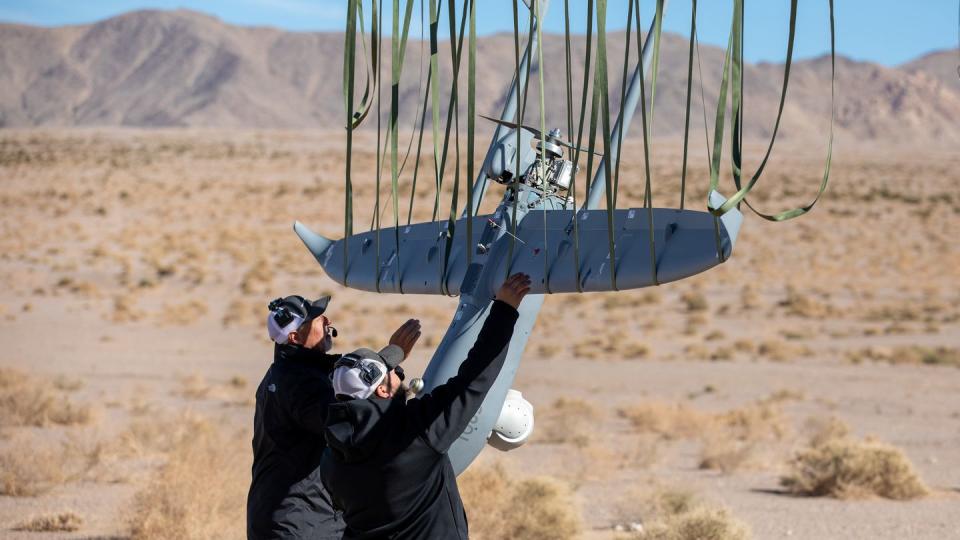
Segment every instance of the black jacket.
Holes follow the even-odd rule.
[[[456,484],[456,477],[446,452],[462,433],[479,408],[501,369],[505,355],[500,354],[510,340],[518,314],[512,307],[499,301],[495,301],[473,348],[456,375],[423,397],[406,401],[401,391],[393,399],[373,398],[338,403],[330,406],[326,437],[330,447],[324,455],[321,466],[323,480],[346,521],[345,539],[393,538],[398,539],[436,539],[467,538],[467,520]]]
[[[252,480],[247,501],[247,535],[249,539],[301,538],[340,539],[344,525],[339,513],[334,511],[328,494],[320,481],[319,464],[326,445],[323,435],[328,406],[335,401],[329,374],[340,355],[328,355],[293,345],[276,345],[273,362],[257,389],[254,424]]]

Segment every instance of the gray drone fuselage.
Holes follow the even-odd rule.
[[[425,393],[454,376],[474,343],[488,313],[496,289],[510,273],[523,272],[532,276],[531,293],[523,300],[511,343],[501,354],[506,355],[504,366],[478,413],[448,453],[456,472],[462,472],[482,450],[499,416],[546,293],[624,290],[670,282],[698,273],[725,261],[731,254],[743,215],[734,210],[717,219],[708,212],[655,208],[637,208],[614,210],[615,261],[610,261],[607,210],[575,210],[564,188],[543,172],[563,170],[560,157],[542,162],[539,152],[531,164],[528,154],[522,176],[509,175],[503,199],[492,214],[459,219],[451,232],[445,220],[364,232],[336,242],[317,235],[298,222],[294,229],[330,277],[347,287],[383,293],[459,295],[459,304],[448,329],[423,375]],[[467,219],[473,219],[472,238],[466,239]],[[716,192],[710,204],[718,207],[724,199]],[[445,256],[447,240],[452,234],[449,256]]]

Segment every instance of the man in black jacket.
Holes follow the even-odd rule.
[[[476,342],[456,375],[426,395],[408,401],[401,390],[402,372],[397,370],[398,356],[362,349],[345,356],[338,362],[333,375],[334,389],[340,402],[329,407],[326,434],[329,447],[321,461],[322,478],[347,524],[343,539],[466,539],[468,533],[466,516],[456,484],[455,474],[446,452],[462,433],[481,405],[502,367],[505,355],[501,354],[510,340],[518,315],[517,308],[530,287],[529,276],[516,273],[505,282],[498,292]]]
[[[340,540],[345,526],[339,512],[335,511],[320,478],[319,463],[326,446],[323,434],[328,405],[335,401],[329,375],[340,355],[327,354],[337,333],[324,313],[330,297],[309,301],[298,295],[271,301],[267,323],[269,336],[275,342],[274,361],[257,389],[254,424],[252,480],[247,500],[247,535],[249,539],[306,538]],[[403,358],[408,354],[419,336],[419,321],[409,319],[392,337],[385,351]]]

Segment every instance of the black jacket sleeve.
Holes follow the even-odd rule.
[[[444,454],[463,432],[472,418],[477,412],[503,366],[505,355],[501,355],[512,336],[518,312],[507,304],[496,299],[474,345],[461,365],[457,374],[422,398],[410,400],[407,411],[416,416],[414,420],[422,432],[421,437],[437,452]]]
[[[326,423],[328,406],[336,401],[329,375],[332,371],[335,363],[343,355],[335,354],[324,354],[315,359],[319,368],[316,372],[301,378],[291,392],[289,399],[290,414],[301,428],[309,432],[322,436]]]

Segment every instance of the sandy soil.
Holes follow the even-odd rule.
[[[652,290],[548,298],[515,384],[537,408],[538,432],[527,445],[507,455],[487,448],[477,465],[501,464],[518,477],[545,475],[561,479],[573,488],[587,538],[614,538],[613,525],[644,519],[635,503],[642,492],[661,485],[686,489],[750,525],[754,538],[960,538],[960,262],[959,157],[945,153],[839,148],[828,193],[811,215],[781,225],[748,216],[732,260],[701,276]],[[295,218],[333,237],[342,234],[342,151],[340,135],[315,132],[77,131],[5,131],[0,134],[0,366],[32,374],[62,400],[92,407],[92,420],[74,425],[0,426],[0,454],[29,439],[34,450],[66,454],[71,440],[117,442],[138,422],[158,422],[184,409],[205,416],[233,435],[226,451],[248,460],[253,391],[269,362],[271,347],[261,326],[267,301],[282,294],[332,292],[331,317],[341,333],[338,350],[380,343],[409,315],[423,319],[426,333],[407,371],[420,373],[449,321],[455,298],[376,296],[340,288],[325,276],[289,228]],[[162,452],[116,452],[35,496],[0,495],[0,528],[8,538],[127,537],[133,499],[165,461]],[[856,437],[873,437],[902,449],[932,492],[911,501],[791,496],[778,483],[792,455],[807,444],[810,419],[842,420]],[[659,403],[709,415],[765,403],[776,410],[774,426],[746,441],[741,458],[724,472],[699,467],[706,450],[719,441],[705,434],[648,433],[631,424],[621,412],[644,403]],[[812,194],[822,170],[820,152],[780,148],[755,202],[767,211],[801,203]],[[676,144],[656,145],[654,204],[676,205],[680,162]],[[368,226],[373,202],[373,153],[358,152],[357,229]],[[71,511],[83,519],[74,532],[13,532],[29,516]],[[639,146],[623,164],[622,207],[642,200],[642,169]],[[703,155],[694,156],[689,202],[699,208],[706,183]],[[418,189],[416,218],[430,218],[431,191]],[[580,408],[565,416],[550,415],[560,397]],[[249,473],[244,466],[219,472],[244,486]],[[559,430],[583,437],[550,437]],[[500,194],[493,187],[487,205]]]

